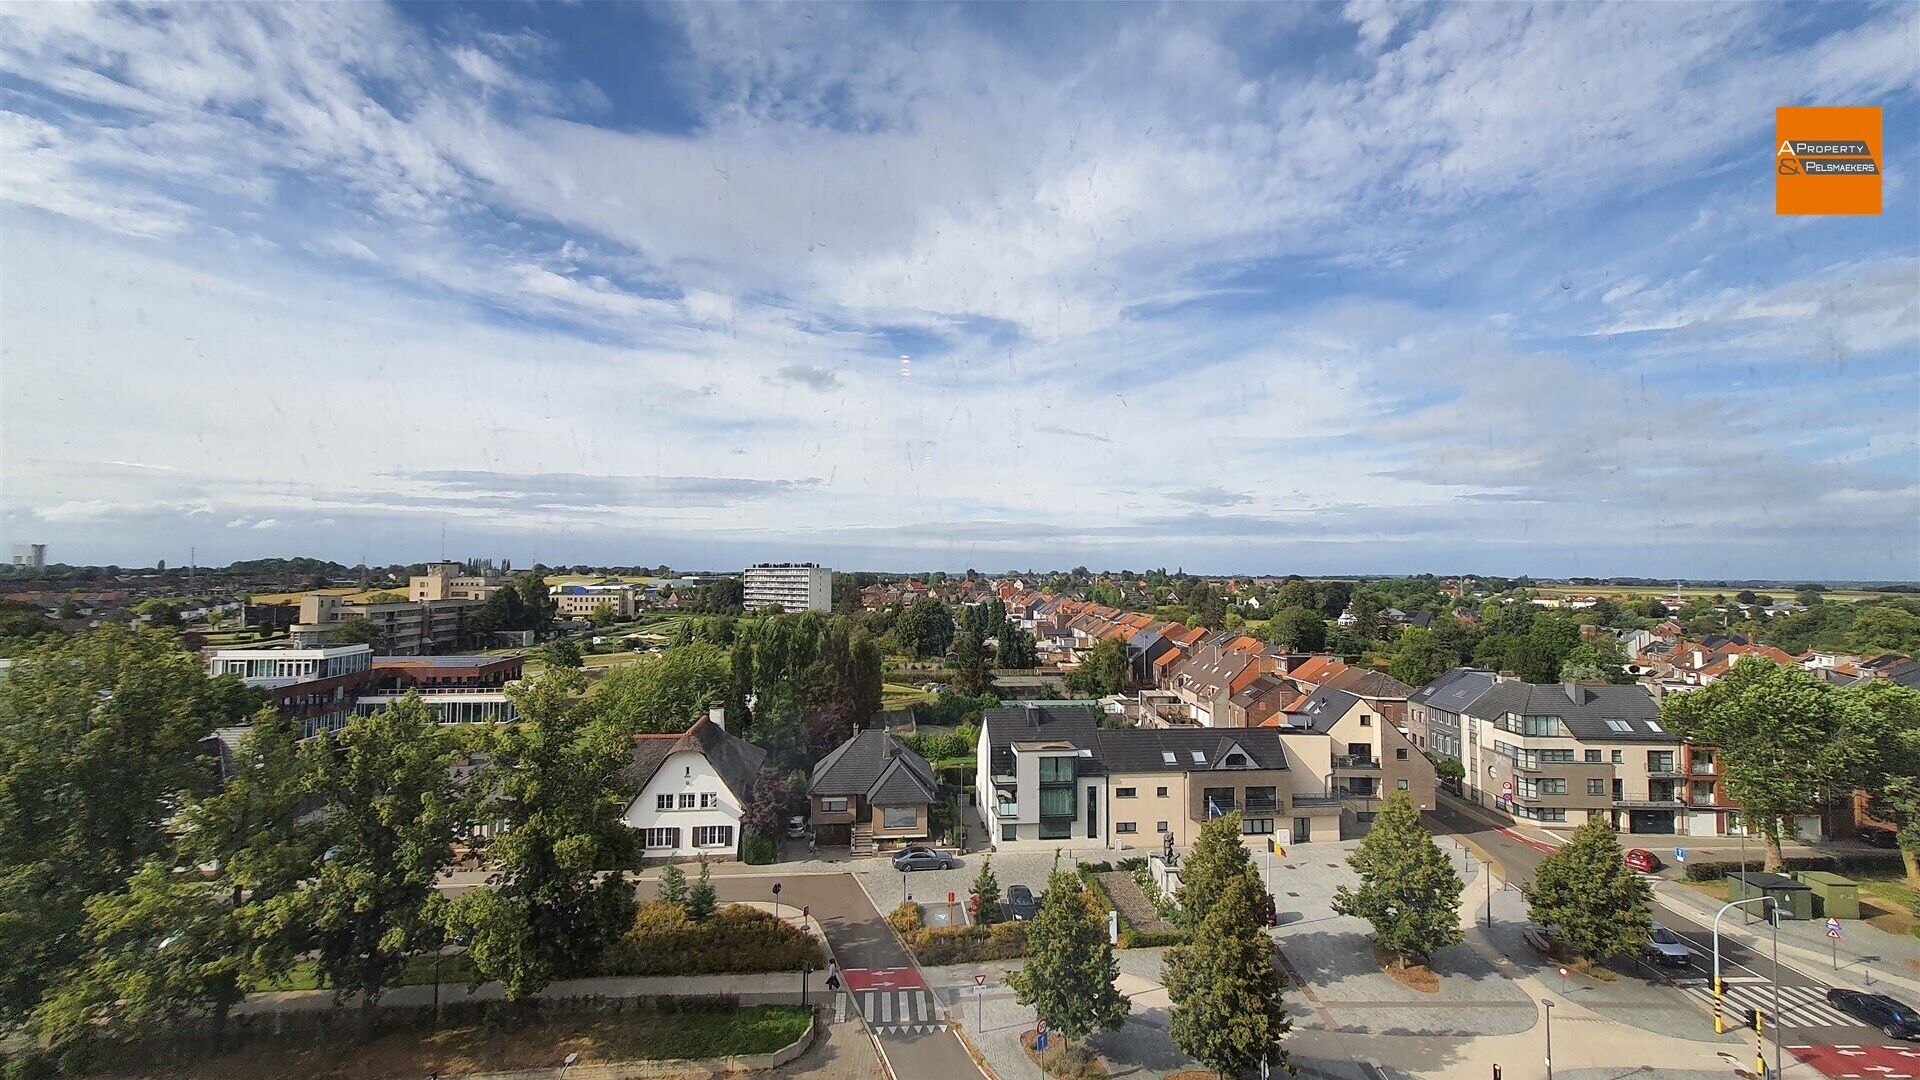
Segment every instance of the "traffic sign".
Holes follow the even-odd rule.
[[[1676,862],[1685,863],[1687,856],[1687,850],[1684,848],[1677,847],[1674,853]]]
[[[976,987],[980,987],[984,986],[987,976],[983,973],[978,973],[974,975],[974,982]]]
[[[956,892],[951,889],[948,893],[948,903],[951,905],[956,902]]]
[[[1825,927],[1826,933],[1830,938],[1837,939],[1843,935],[1843,928],[1841,923],[1835,918],[1829,918],[1825,921]]]

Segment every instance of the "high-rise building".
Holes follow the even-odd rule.
[[[776,606],[787,612],[813,611],[826,612],[832,609],[832,570],[813,563],[771,563],[749,566],[743,573],[743,605],[749,612]]]

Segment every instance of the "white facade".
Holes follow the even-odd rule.
[[[752,612],[776,605],[786,612],[814,611],[826,612],[832,609],[832,570],[815,564],[761,564],[749,567],[743,573],[743,607]]]
[[[13,547],[12,551],[11,566],[27,569],[40,569],[45,568],[47,544],[20,544]]]
[[[668,757],[623,815],[623,822],[640,832],[644,859],[708,857],[730,859],[736,855],[740,838],[741,805],[704,755],[694,751],[680,751]]]
[[[214,651],[209,658],[207,670],[210,678],[228,674],[237,676],[249,687],[271,689],[293,684],[365,672],[371,669],[372,649],[367,643],[334,647],[307,649],[227,649]]]

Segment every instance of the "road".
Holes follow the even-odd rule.
[[[770,889],[777,880],[781,884],[779,903],[808,908],[824,931],[834,959],[840,966],[847,991],[878,1037],[883,1055],[893,1075],[901,1080],[975,1077],[982,1074],[957,1035],[942,1022],[936,1001],[913,960],[851,874],[780,875],[715,875],[712,880],[718,899],[728,902],[776,900]],[[658,888],[655,881],[643,880],[636,884],[641,899],[650,898]]]
[[[1768,1016],[1774,1015],[1773,986],[1777,974],[1785,1046],[1823,1070],[1835,1047],[1852,1048],[1889,1041],[1880,1031],[1860,1024],[1825,1002],[1828,985],[1783,963],[1776,968],[1770,956],[1721,936],[1721,961],[1730,1025],[1740,1024],[1744,1007],[1755,1007]],[[1552,847],[1465,809],[1458,803],[1442,797],[1436,810],[1424,815],[1433,829],[1470,841],[1499,862],[1503,878],[1516,884],[1528,883]],[[1690,944],[1694,954],[1693,965],[1673,981],[1711,1015],[1712,930],[1692,915],[1657,902],[1653,906],[1653,918]],[[1726,915],[1726,921],[1744,917],[1740,908]],[[1619,969],[1628,977],[1634,977],[1626,968]]]

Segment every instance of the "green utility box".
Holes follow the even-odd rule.
[[[1813,889],[1807,885],[1788,877],[1773,873],[1749,872],[1726,875],[1728,899],[1732,901],[1751,899],[1763,896],[1773,899],[1785,919],[1807,920],[1813,918]]]
[[[1813,895],[1812,915],[1821,918],[1856,919],[1860,918],[1859,887],[1856,882],[1834,873],[1819,871],[1803,871],[1796,874],[1797,879],[1810,888]]]

